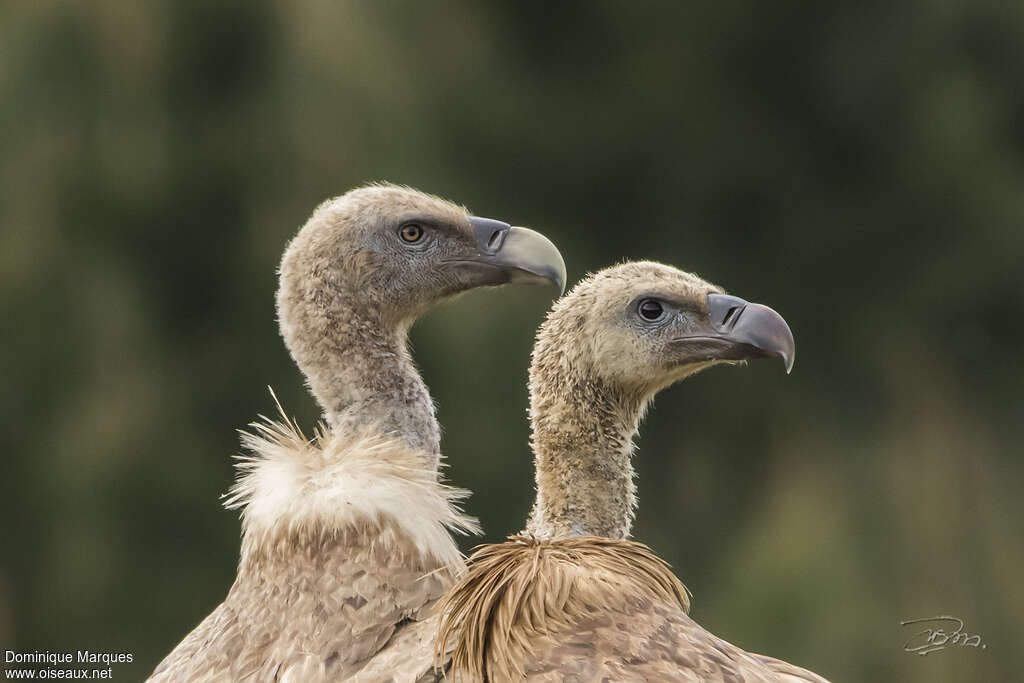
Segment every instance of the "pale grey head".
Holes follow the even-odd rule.
[[[327,421],[336,429],[358,428],[373,422],[407,440],[411,445],[437,455],[439,436],[431,399],[409,356],[406,337],[409,325],[439,301],[469,289],[515,282],[552,283],[562,289],[566,280],[564,261],[555,246],[539,232],[473,216],[464,207],[406,187],[379,184],[359,188],[319,206],[288,247],[282,260],[277,304],[282,336],[324,411]]]

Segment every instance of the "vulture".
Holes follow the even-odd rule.
[[[470,289],[513,282],[552,282],[564,289],[565,267],[560,253],[546,237],[534,231],[471,215],[465,208],[406,187],[380,184],[358,188],[321,204],[286,248],[280,268],[277,310],[282,337],[325,417],[310,438],[288,419],[258,421],[241,437],[247,450],[226,507],[242,510],[242,540],[237,576],[224,601],[157,666],[149,681],[315,681],[403,679],[402,666],[431,671],[433,625],[423,625],[432,605],[464,568],[464,560],[449,532],[477,532],[476,521],[461,514],[456,504],[466,493],[439,482],[439,429],[432,400],[408,350],[407,333],[414,321],[440,300]],[[425,667],[401,653],[412,648],[421,654]]]
[[[529,376],[530,414],[536,473],[536,499],[524,532],[503,543],[482,546],[469,559],[468,570],[436,606],[441,619],[435,644],[437,666],[446,666],[455,681],[730,681],[825,682],[821,677],[785,662],[745,651],[709,633],[689,617],[689,593],[664,562],[646,546],[628,539],[636,505],[632,459],[634,435],[653,397],[660,390],[707,367],[779,355],[790,371],[796,346],[786,321],[772,309],[732,296],[693,275],[655,262],[632,262],[611,267],[586,278],[555,304],[537,334]]]

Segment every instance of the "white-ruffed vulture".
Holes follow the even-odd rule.
[[[406,670],[429,671],[434,625],[422,626],[430,608],[465,565],[449,531],[473,532],[478,526],[455,506],[465,493],[438,482],[439,430],[432,400],[407,348],[407,332],[415,320],[442,299],[465,290],[517,281],[565,283],[565,265],[555,245],[537,232],[470,215],[465,208],[409,188],[372,184],[321,204],[288,246],[281,262],[277,307],[282,337],[323,410],[325,421],[309,439],[290,420],[258,422],[242,439],[248,451],[226,505],[242,510],[242,545],[237,577],[224,601],[183,640],[154,671],[150,681],[317,681],[402,679]]]

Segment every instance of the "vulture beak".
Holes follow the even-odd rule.
[[[486,218],[470,217],[478,252],[476,256],[458,260],[460,265],[484,270],[488,272],[486,284],[501,284],[509,282],[543,283],[548,282],[555,284],[563,293],[566,282],[566,268],[561,253],[550,240],[540,233],[523,227],[513,227],[503,222]]]
[[[750,303],[738,297],[721,294],[708,294],[707,301],[709,316],[708,325],[710,329],[696,331],[693,335],[677,338],[674,342],[697,346],[706,359],[723,360],[742,360],[774,356],[780,357],[784,362],[787,374],[791,372],[795,359],[795,343],[791,330],[782,316],[769,307],[755,303]]]

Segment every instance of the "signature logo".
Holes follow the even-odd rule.
[[[902,621],[900,625],[904,627],[918,625],[924,626],[904,644],[904,651],[923,656],[951,647],[970,647],[986,649],[987,645],[982,643],[981,636],[977,634],[971,635],[964,631],[965,622],[961,618],[950,616],[927,617]]]

